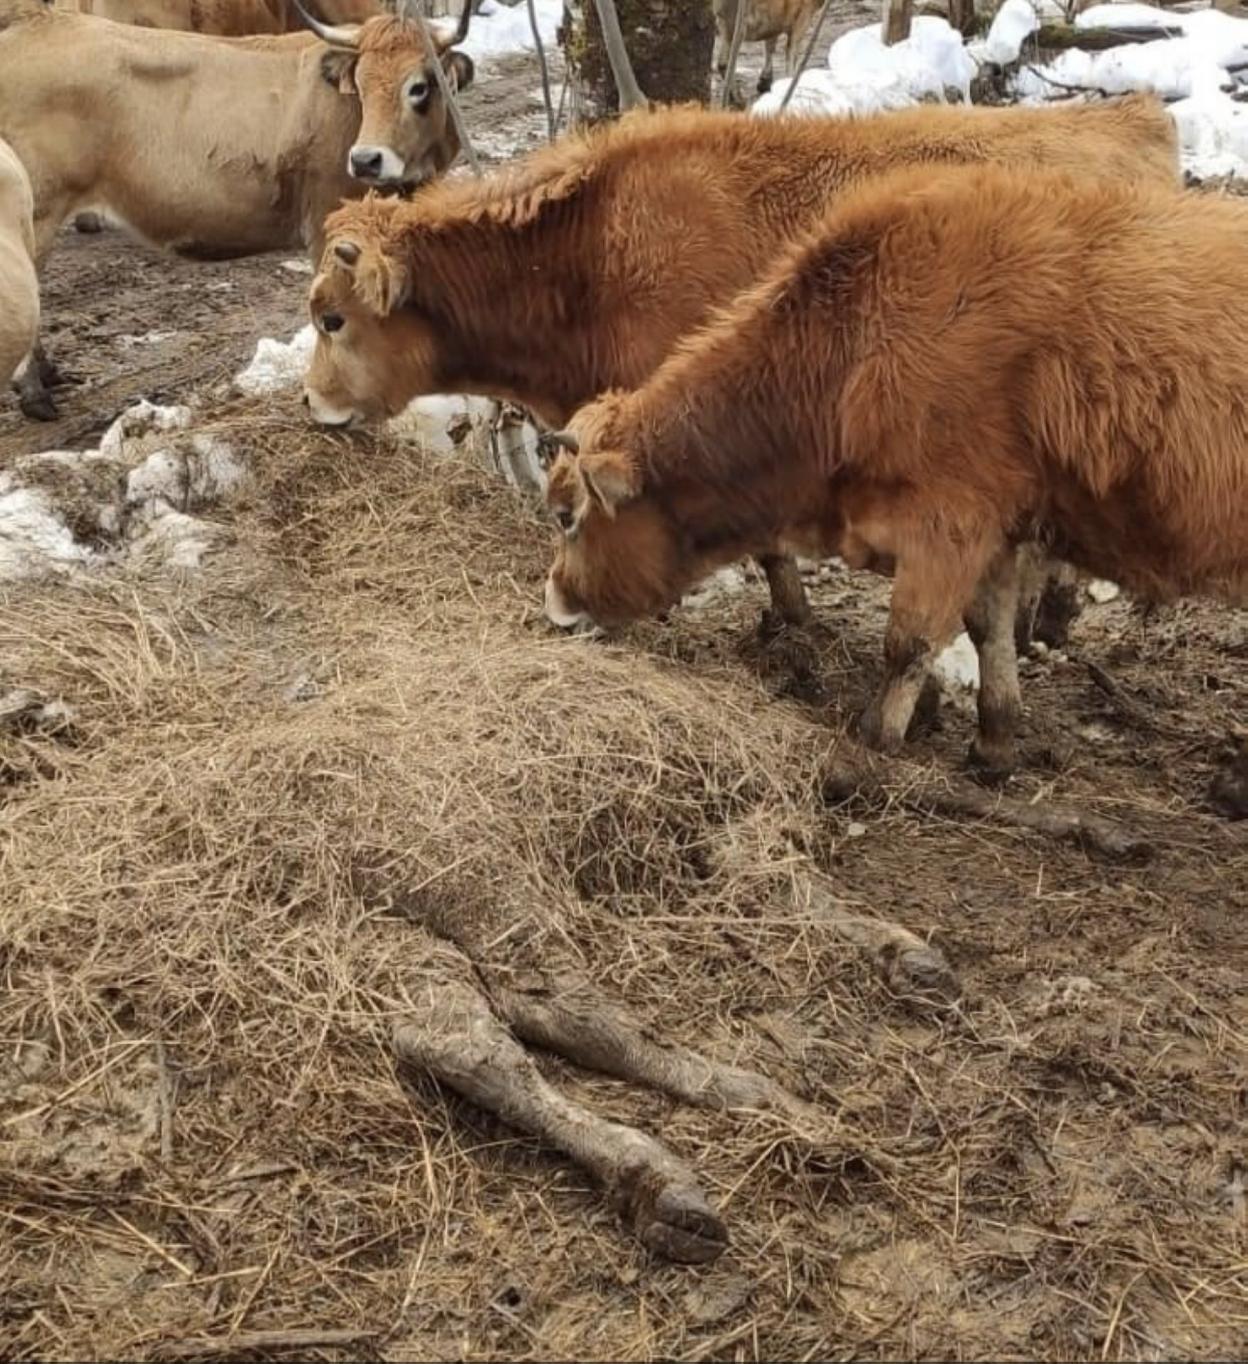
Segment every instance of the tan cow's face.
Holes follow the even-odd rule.
[[[388,229],[401,204],[396,200],[372,197],[342,206],[326,222],[328,242],[310,294],[310,314],[318,336],[305,381],[305,395],[314,419],[323,425],[350,426],[381,420],[399,414],[415,395],[440,391],[440,352],[431,320],[413,307],[403,305],[407,290],[405,265],[388,250]]]
[[[327,56],[326,73],[344,92],[358,94],[362,108],[361,127],[348,156],[348,172],[356,179],[375,187],[412,187],[438,176],[453,162],[460,149],[459,139],[437,83],[434,63],[440,61],[452,92],[470,86],[474,72],[471,58],[442,44],[449,41],[442,28],[429,24],[435,48],[430,51],[415,23],[381,15],[352,28],[354,47],[351,51],[333,51]]]
[[[655,496],[646,494],[636,468],[624,454],[598,450],[587,453],[560,452],[549,472],[546,502],[561,536],[545,587],[545,614],[552,623],[565,629],[589,623],[609,627],[662,612],[677,602],[694,580],[688,555],[682,552],[681,536]]]

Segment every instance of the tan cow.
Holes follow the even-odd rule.
[[[21,162],[7,142],[0,140],[0,385],[4,385],[25,366],[37,339],[39,315],[39,295],[34,259],[33,198],[29,179]]]
[[[1067,561],[1154,599],[1201,592],[1248,604],[1248,315],[1248,207],[1241,202],[1043,172],[986,166],[900,172],[848,194],[809,237],[633,392],[616,392],[579,411],[549,480],[548,503],[563,533],[546,589],[547,614],[558,623],[619,623],[664,610],[717,565],[777,545],[895,572],[883,684],[863,719],[864,736],[888,750],[901,746],[930,663],[965,620],[982,647],[977,758],[998,771],[1010,768],[1020,704],[1012,640],[1018,541],[1039,538]]]
[[[436,52],[428,53],[419,29],[390,16],[376,17],[338,34],[351,40],[331,48],[311,34],[227,39],[131,27],[12,0],[0,0],[0,128],[30,171],[35,198],[36,262],[41,265],[61,224],[79,211],[97,209],[153,244],[196,258],[221,258],[302,246],[319,255],[324,216],[345,197],[360,194],[365,181],[353,173],[362,123],[369,128],[368,154],[382,141],[388,153],[386,176],[366,181],[414,185],[445,170],[459,151],[459,141],[433,78],[432,63],[440,59],[453,87],[471,82],[472,62],[450,46],[467,24],[430,26]],[[37,366],[26,370],[23,407],[37,416],[43,394]]]
[[[290,0],[79,0],[77,11],[119,23],[220,36],[239,36],[292,33],[304,28],[303,20]],[[384,11],[378,0],[321,0],[312,6],[323,20],[333,23],[361,22]]]
[[[785,54],[786,74],[792,75],[795,65],[795,57],[818,8],[820,0],[747,0],[743,41],[765,43],[765,63],[757,84],[759,94],[769,91],[773,82],[775,49],[781,36],[785,38]],[[716,71],[722,78],[725,74],[738,10],[738,0],[712,0],[716,28],[715,61]]]
[[[343,208],[326,224],[334,244],[312,289],[312,312],[320,333],[306,383],[312,414],[326,424],[341,424],[395,414],[420,393],[464,391],[516,401],[555,425],[604,388],[639,385],[682,338],[769,267],[785,244],[819,218],[834,196],[868,177],[908,163],[995,160],[1178,183],[1175,125],[1156,99],[1135,96],[1095,105],[998,110],[932,106],[858,120],[758,119],[686,108],[631,114],[617,123],[534,153],[517,167],[484,181],[435,185],[409,204],[373,200]],[[794,621],[806,614],[805,596],[793,562],[772,557],[764,564],[780,616]]]

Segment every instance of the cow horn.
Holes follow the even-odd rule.
[[[316,19],[303,7],[299,0],[292,0],[294,7],[300,16],[305,26],[319,38],[331,46],[340,50],[357,51],[359,30],[360,26],[356,24],[336,25],[327,25]]]
[[[543,469],[549,469],[556,459],[559,449],[563,448],[574,454],[579,453],[579,442],[575,436],[565,431],[545,431],[538,436],[536,451],[539,463]]]
[[[421,7],[422,0],[398,0],[397,12],[400,18],[414,18],[419,14],[425,18],[425,25],[438,50],[442,52],[463,41],[468,34],[473,6],[473,0],[464,0],[458,23],[453,27],[446,24],[432,21],[425,16]]]

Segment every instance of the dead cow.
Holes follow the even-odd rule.
[[[682,338],[768,268],[786,243],[817,220],[839,191],[905,163],[992,160],[1178,183],[1175,125],[1151,96],[1094,105],[1002,110],[929,107],[858,120],[758,120],[685,108],[630,115],[614,124],[535,153],[514,169],[483,182],[439,185],[407,204],[372,200],[342,208],[326,225],[331,242],[310,298],[319,337],[306,384],[315,419],[335,425],[397,414],[416,394],[464,390],[516,401],[556,426],[603,389],[639,386]],[[765,562],[774,602],[784,619],[801,620],[808,608],[793,561],[768,555]]]
[[[791,75],[794,69],[794,59],[818,7],[820,0],[746,0],[743,41],[765,43],[765,63],[757,84],[759,94],[770,90],[774,76],[774,55],[780,37],[784,36],[786,73]],[[715,67],[721,78],[725,76],[738,10],[738,0],[712,0],[716,26]]]
[[[6,384],[25,364],[37,338],[39,315],[39,295],[34,259],[33,200],[29,179],[21,162],[10,146],[0,138],[0,385]]]
[[[1020,704],[1013,635],[1018,542],[1037,538],[1067,561],[1155,599],[1199,592],[1248,601],[1248,320],[1240,304],[1248,291],[1248,208],[1238,202],[997,166],[900,172],[848,196],[809,239],[633,392],[608,395],[578,413],[550,477],[548,503],[563,533],[545,593],[548,617],[564,627],[586,618],[607,626],[664,610],[716,566],[762,548],[841,554],[851,565],[895,572],[883,684],[863,720],[865,737],[889,751],[901,746],[931,660],[965,621],[981,648],[980,725],[973,756],[997,770],[1009,770]]]
[[[150,242],[193,258],[227,258],[280,248],[306,247],[318,257],[325,215],[345,197],[360,194],[366,184],[414,185],[443,171],[459,152],[459,141],[435,83],[432,64],[441,61],[453,86],[470,83],[473,64],[452,46],[468,25],[430,25],[435,52],[428,52],[419,27],[389,15],[330,30],[330,46],[310,34],[229,39],[137,28],[12,0],[0,0],[0,126],[30,172],[35,198],[35,263],[41,265],[61,224],[79,211],[97,209]],[[23,409],[35,416],[47,396],[32,365],[23,388]],[[387,153],[381,176],[365,164],[381,144]]]

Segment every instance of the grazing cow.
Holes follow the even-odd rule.
[[[894,572],[883,685],[862,719],[865,737],[889,751],[901,746],[930,662],[965,620],[981,648],[980,725],[973,756],[998,771],[1010,768],[1020,704],[1013,641],[1018,542],[1038,538],[1067,561],[1155,599],[1200,592],[1248,602],[1248,337],[1248,208],[1238,202],[1051,173],[987,166],[901,172],[861,187],[767,275],[679,349],[639,390],[609,394],[577,413],[549,479],[548,503],[563,533],[546,587],[546,613],[559,624],[622,622],[664,610],[717,565],[777,545]]]
[[[25,364],[34,346],[38,331],[39,297],[34,260],[33,199],[29,178],[21,162],[8,144],[0,139],[0,385],[7,383]]]
[[[785,54],[786,74],[791,75],[794,69],[794,58],[818,7],[819,0],[747,0],[743,41],[765,43],[765,63],[757,84],[759,94],[769,91],[773,81],[774,54],[780,37],[784,36],[786,41]],[[738,11],[738,0],[712,0],[716,26],[715,65],[717,73],[724,78]]]
[[[292,33],[304,28],[303,20],[292,0],[78,0],[78,12],[126,24],[223,36],[239,36]],[[377,0],[319,0],[315,7],[325,21],[332,23],[358,23],[383,12]]]
[[[421,392],[468,391],[516,401],[555,426],[607,387],[637,387],[682,338],[770,266],[785,243],[814,222],[837,194],[867,177],[910,163],[998,160],[1178,183],[1177,143],[1173,122],[1152,97],[1134,96],[1110,104],[1001,110],[927,107],[859,120],[764,120],[684,108],[637,114],[529,156],[520,166],[485,181],[434,186],[410,204],[371,200],[342,208],[325,226],[332,241],[312,290],[312,313],[320,332],[306,385],[314,418],[333,425],[394,414]],[[808,611],[794,562],[770,555],[764,564],[780,616],[799,621]]]
[[[440,59],[453,86],[470,82],[473,64],[451,46],[467,27],[430,26],[436,52],[427,52],[419,27],[387,15],[334,30],[331,47],[311,34],[230,39],[136,28],[14,0],[0,0],[0,128],[30,171],[35,198],[36,263],[41,265],[62,222],[82,210],[99,210],[150,242],[193,258],[224,258],[301,245],[319,256],[324,216],[346,196],[358,195],[366,184],[414,185],[443,171],[459,152],[459,141],[432,74],[432,62]],[[41,396],[38,367],[27,370],[23,408],[35,416]],[[385,144],[384,175],[360,165],[362,136],[366,157]]]

